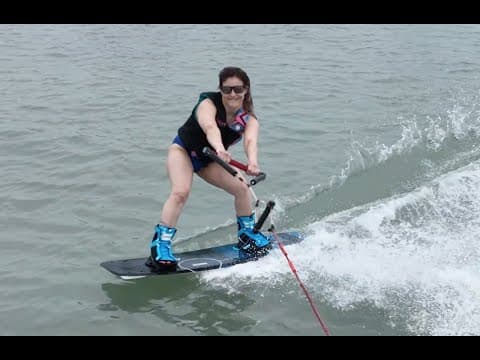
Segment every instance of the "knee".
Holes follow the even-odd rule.
[[[249,190],[248,186],[244,183],[243,182],[239,182],[239,185],[236,187],[234,195],[238,197],[242,197],[249,196]]]
[[[184,205],[186,202],[189,196],[190,190],[188,189],[176,189],[178,190],[173,190],[171,196],[176,203],[180,205]]]

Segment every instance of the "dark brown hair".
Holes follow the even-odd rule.
[[[244,86],[247,90],[244,98],[243,105],[244,110],[251,114],[255,116],[254,111],[253,98],[252,100],[250,85],[250,79],[245,71],[238,67],[225,67],[220,71],[219,76],[219,88],[222,86],[224,81],[228,78],[233,77],[237,77],[242,81]]]

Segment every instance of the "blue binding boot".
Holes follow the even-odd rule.
[[[270,238],[266,236],[259,231],[256,233],[254,232],[255,218],[255,213],[253,213],[249,216],[241,216],[237,217],[238,233],[238,240],[237,248],[251,255],[260,256],[265,255],[272,248]]]
[[[168,269],[175,268],[177,264],[177,259],[173,256],[171,248],[171,243],[176,233],[177,229],[163,225],[157,224],[155,228],[155,232],[152,241],[150,245],[151,251],[151,255],[146,265],[151,266],[159,270],[164,270]]]

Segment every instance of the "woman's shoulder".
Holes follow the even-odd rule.
[[[220,96],[220,100],[217,99],[215,95],[217,93],[213,92],[204,92],[200,93],[199,98],[192,112],[194,115],[200,107],[202,109],[207,109],[209,108],[215,111],[219,111],[218,110],[221,105],[221,94]]]
[[[197,107],[202,104],[208,104],[209,102],[209,105],[202,105],[202,107],[205,106],[212,106],[221,111],[223,107],[223,105],[220,92],[202,92],[199,96],[199,98],[196,107]]]

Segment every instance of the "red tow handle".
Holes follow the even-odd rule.
[[[230,166],[229,164],[234,166],[243,171],[247,171],[248,166],[235,160],[231,159],[228,164],[219,158],[213,150],[205,146],[202,151],[205,155],[209,157],[216,162],[221,166],[233,176],[237,176],[237,171]],[[260,172],[256,177],[250,180],[250,184],[251,186],[255,185],[259,182],[265,180],[267,174]]]
[[[255,185],[259,182],[266,179],[266,174],[262,172],[260,172],[256,177],[250,180],[250,185]],[[231,159],[229,163],[230,164],[238,168],[243,171],[247,171],[248,167],[247,165],[239,162],[235,160]]]
[[[247,165],[239,162],[235,160],[231,159],[229,163],[230,164],[234,166],[243,171],[247,171],[248,167]]]

